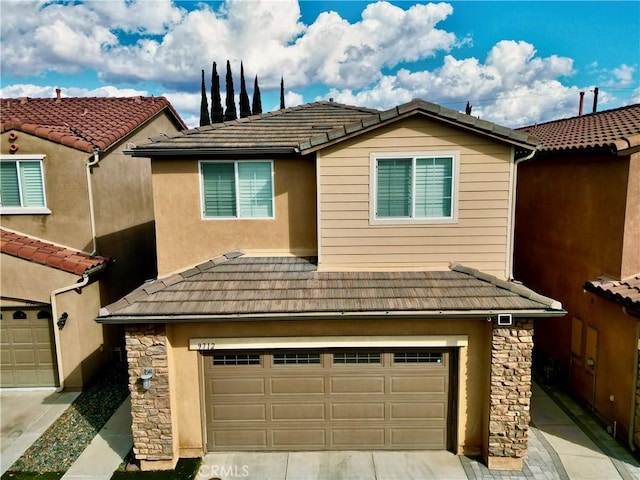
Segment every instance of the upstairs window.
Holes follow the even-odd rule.
[[[201,161],[200,166],[202,197],[202,212],[203,218],[219,218],[223,219],[238,218],[274,218],[273,169],[273,161],[233,161],[229,162]]]
[[[423,220],[428,221],[453,221],[455,217],[455,184],[456,154],[451,154],[386,156],[376,157],[372,160],[374,171],[374,220],[389,221]]]
[[[46,206],[46,199],[44,186],[42,162],[43,156],[10,155],[12,156],[0,156],[0,213],[6,214],[37,213],[50,213]]]

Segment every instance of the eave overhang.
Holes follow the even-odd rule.
[[[535,309],[531,310],[455,310],[429,311],[393,311],[331,312],[281,313],[215,315],[167,315],[163,316],[145,315],[111,315],[104,317],[96,317],[96,322],[104,324],[162,324],[240,322],[263,321],[292,321],[315,320],[381,320],[393,318],[398,319],[482,319],[490,321],[499,314],[510,314],[515,318],[549,318],[566,316],[567,311],[554,309],[542,310]]]

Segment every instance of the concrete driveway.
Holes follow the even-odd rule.
[[[64,412],[81,392],[70,392],[56,393],[53,389],[43,390],[33,390],[25,391],[14,389],[1,389],[0,397],[0,474],[4,474],[10,467],[43,432]]]

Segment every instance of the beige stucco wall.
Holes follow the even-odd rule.
[[[460,349],[459,382],[457,389],[457,453],[478,454],[486,447],[486,442],[491,332],[491,324],[483,320],[448,320],[343,321],[327,320],[223,323],[215,324],[173,324],[166,326],[171,353],[167,356],[171,361],[172,414],[177,420],[177,429],[173,433],[179,437],[180,456],[199,454],[203,451],[203,425],[202,420],[203,404],[201,398],[201,355],[196,351],[189,351],[189,338],[205,338],[251,336],[283,337],[348,335],[356,337],[360,335],[468,335],[468,346]],[[174,398],[173,392],[179,392]]]
[[[100,308],[100,290],[98,282],[83,288],[79,294],[74,290],[57,296],[57,314],[68,313],[68,320],[63,329],[59,331],[65,387],[71,389],[80,389],[92,377],[95,372],[111,355],[111,345],[105,344],[105,339],[111,336],[104,331],[118,327],[98,325],[94,320]],[[13,304],[9,299],[14,298],[47,304],[51,302],[50,295],[53,290],[75,284],[81,278],[75,275],[7,255],[3,253],[0,257],[0,290],[4,304]],[[53,329],[59,329],[55,324]]]
[[[618,437],[625,439],[632,426],[631,403],[635,397],[635,356],[637,349],[637,319],[626,314],[619,304],[582,290],[584,283],[601,275],[618,278],[640,271],[638,263],[640,240],[639,220],[640,202],[638,194],[640,178],[638,154],[630,161],[629,157],[558,154],[554,159],[536,158],[519,166],[518,181],[515,260],[515,277],[526,284],[561,302],[568,315],[561,318],[537,319],[535,323],[535,337],[537,368],[543,368],[545,359],[556,358],[559,365],[559,381],[569,386],[573,395],[595,411],[608,426],[616,420]],[[595,370],[586,365],[588,327],[596,338],[594,350]],[[572,336],[576,338],[579,351],[572,356],[571,344]],[[576,326],[582,321],[581,332]]]
[[[316,241],[315,168],[311,160],[274,160],[275,219],[239,219],[229,220],[201,219],[199,161],[186,159],[168,160],[154,159],[152,164],[153,178],[154,205],[156,216],[156,233],[158,249],[158,272],[160,276],[200,263],[235,249],[242,249],[255,255],[263,254],[282,255],[292,254],[303,255],[314,255],[317,250]]]
[[[19,145],[18,154],[46,155],[43,161],[43,172],[47,206],[51,213],[44,215],[3,215],[1,220],[3,227],[83,251],[91,251],[91,236],[85,164],[89,154],[21,132],[14,132],[19,136],[13,144]],[[0,137],[0,150],[3,155],[9,155],[9,132],[4,132]]]
[[[503,278],[509,274],[510,208],[510,184],[512,160],[512,150],[510,146],[425,119],[413,118],[371,132],[319,152],[320,202],[320,269],[380,269],[415,268],[448,269],[450,263],[456,261]],[[372,180],[370,154],[375,153],[392,153],[396,152],[430,153],[455,152],[459,155],[457,222],[437,224],[372,224],[370,185]]]
[[[627,201],[625,213],[623,248],[621,267],[621,278],[627,278],[640,272],[640,163],[640,151],[629,156],[629,167],[627,189]]]

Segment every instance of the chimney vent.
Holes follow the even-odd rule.
[[[597,87],[595,87],[593,91],[594,92],[593,107],[593,113],[596,113],[597,111],[597,105],[599,88]]]
[[[582,116],[583,115],[584,97],[585,93],[586,92],[582,91],[578,93],[580,94],[579,106],[579,109],[578,116]]]
[[[56,93],[56,101],[60,101],[61,99],[61,89],[59,88],[57,88],[55,89]]]

